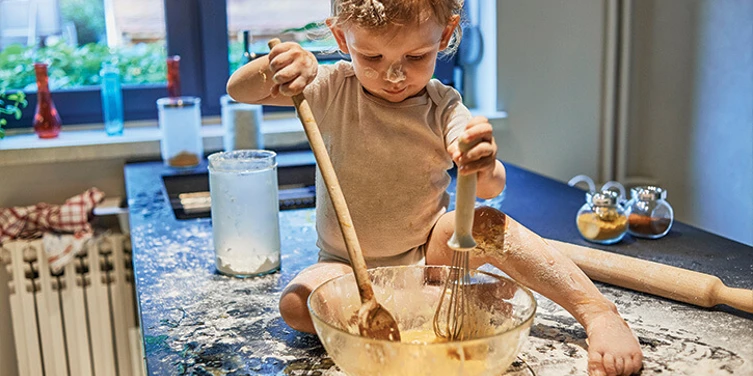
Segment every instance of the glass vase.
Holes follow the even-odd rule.
[[[124,117],[122,93],[119,68],[112,63],[104,62],[100,71],[101,81],[101,94],[104,126],[107,136],[118,136],[123,134],[124,126]]]
[[[61,128],[61,119],[52,99],[48,81],[48,72],[46,63],[34,63],[37,85],[37,103],[34,116],[33,127],[39,138],[46,139],[55,138],[59,135]]]
[[[180,65],[180,56],[176,55],[168,57],[166,62],[167,64],[167,83],[168,97],[173,98],[181,97]]]

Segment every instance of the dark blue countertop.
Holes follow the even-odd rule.
[[[206,165],[178,172],[158,162],[126,164],[125,175],[130,217],[134,270],[147,369],[149,375],[340,375],[316,337],[291,330],[280,318],[277,305],[281,290],[300,270],[316,261],[314,209],[281,211],[282,268],[279,273],[253,279],[234,279],[215,272],[210,219],[176,220],[165,194],[161,175],[206,172]],[[634,239],[628,236],[618,245],[596,246],[581,239],[575,225],[575,215],[584,201],[584,191],[507,164],[508,184],[503,195],[483,203],[500,209],[544,237],[598,248],[719,276],[730,287],[753,288],[753,248],[677,222],[667,236],[658,240]],[[644,349],[644,374],[753,374],[753,316],[724,306],[705,309],[598,283],[601,292],[614,302],[638,336]],[[528,342],[507,374],[514,375],[581,375],[586,369],[585,331],[567,312],[547,299],[537,295],[539,306]]]

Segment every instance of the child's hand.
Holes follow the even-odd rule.
[[[284,42],[272,48],[268,56],[269,60],[269,69],[274,73],[272,78],[274,85],[271,90],[272,97],[282,94],[288,96],[293,96],[301,93],[304,89],[316,76],[318,69],[318,62],[312,53],[302,48],[299,44],[290,42]]]
[[[485,117],[477,116],[472,119],[466,127],[464,132],[448,149],[454,161],[458,167],[459,173],[464,175],[473,173],[486,174],[492,174],[496,165],[496,159],[497,147],[493,137],[492,126]],[[461,140],[468,144],[474,145],[471,149],[464,153],[459,150],[457,142]]]

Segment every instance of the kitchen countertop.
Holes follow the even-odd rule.
[[[134,272],[148,375],[342,375],[327,356],[316,336],[294,331],[282,321],[277,306],[280,292],[296,273],[316,261],[314,209],[281,211],[282,267],[281,272],[248,280],[226,277],[215,272],[210,219],[176,220],[165,195],[161,175],[177,173],[158,162],[126,164],[125,172],[132,240]],[[578,234],[574,217],[584,200],[584,191],[507,164],[508,186],[501,196],[483,203],[502,210],[542,236],[720,276],[729,287],[753,288],[753,248],[675,221],[668,236],[658,240],[635,239],[628,236],[617,245],[599,246],[585,242]],[[596,282],[601,292],[616,304],[619,310],[639,337],[645,356],[643,374],[753,375],[753,315],[722,306],[711,309],[700,308]],[[585,332],[569,313],[542,296],[536,295],[539,305],[527,344],[508,371],[508,375],[582,375],[586,373]],[[204,165],[184,173],[206,172]]]

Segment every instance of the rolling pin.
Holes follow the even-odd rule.
[[[621,287],[703,307],[712,307],[722,304],[753,314],[753,290],[728,287],[716,276],[599,250],[568,243],[547,239],[548,243],[554,246],[573,261],[591,279]]]

